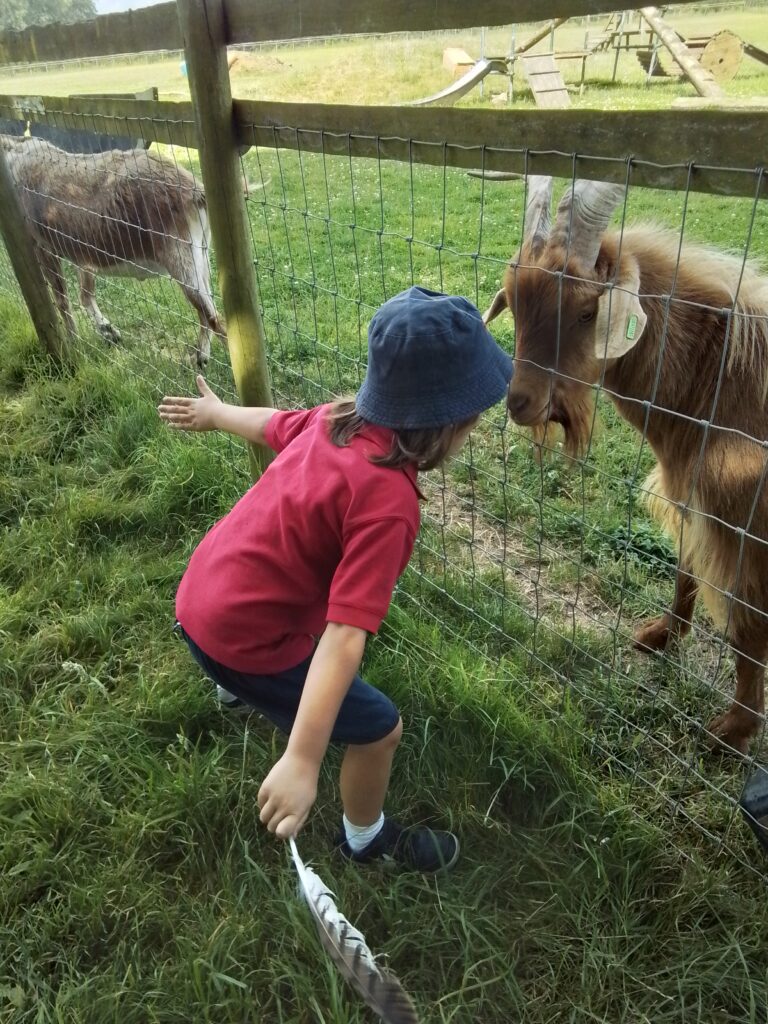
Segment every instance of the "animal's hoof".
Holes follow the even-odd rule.
[[[745,718],[731,711],[726,711],[711,721],[706,729],[709,736],[708,743],[710,750],[720,753],[732,755],[744,755],[748,754],[751,739],[756,731]]]
[[[201,372],[205,370],[210,360],[210,354],[202,352],[196,348],[190,347],[187,351],[186,360],[190,366]]]
[[[98,331],[103,340],[108,344],[112,344],[116,345],[121,343],[122,339],[119,330],[110,323],[106,323],[98,326]]]
[[[633,640],[634,646],[638,649],[646,652],[651,651],[662,651],[666,649],[672,634],[667,617],[662,616],[640,626],[634,631]]]

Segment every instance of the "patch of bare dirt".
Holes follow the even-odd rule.
[[[440,480],[427,477],[420,483],[427,499],[423,511],[425,516],[442,530],[447,557],[465,570],[484,571],[496,569],[514,581],[515,590],[533,618],[546,618],[564,625],[588,628],[611,628],[616,623],[616,611],[582,581],[578,584],[550,581],[550,568],[560,560],[572,560],[572,554],[558,553],[548,541],[546,551],[540,552],[516,530],[498,521],[493,521],[473,507],[471,500],[442,485]]]

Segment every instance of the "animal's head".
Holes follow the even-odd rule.
[[[567,450],[576,455],[588,442],[593,418],[594,386],[601,378],[606,362],[621,358],[638,342],[647,321],[639,300],[640,274],[636,259],[622,250],[618,235],[604,233],[611,215],[624,196],[623,186],[579,180],[563,195],[553,226],[550,220],[552,178],[530,177],[523,241],[519,253],[508,267],[502,292],[486,315],[486,323],[503,308],[504,300],[515,318],[515,371],[508,397],[510,415],[516,423],[530,427],[541,441],[550,422],[562,424]]]

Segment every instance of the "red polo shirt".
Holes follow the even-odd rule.
[[[371,463],[369,456],[389,451],[392,431],[371,425],[343,449],[331,443],[326,422],[327,405],[306,411],[274,413],[266,429],[266,442],[279,455],[229,514],[211,529],[194,552],[177,592],[176,615],[187,634],[211,657],[234,670],[257,674],[283,671],[305,660],[328,621],[352,625],[375,634],[388,610],[395,584],[409,561],[420,522],[415,465],[397,471]]]

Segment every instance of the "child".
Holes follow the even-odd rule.
[[[492,340],[476,308],[465,299],[413,287],[382,304],[369,323],[369,369],[356,398],[297,412],[226,405],[197,377],[201,398],[164,398],[158,413],[170,427],[187,430],[224,430],[273,449],[278,457],[225,518],[213,527],[194,552],[177,593],[176,610],[179,627],[196,661],[217,685],[223,702],[241,701],[257,709],[289,737],[285,751],[264,780],[258,794],[261,821],[281,839],[298,833],[315,800],[319,769],[329,741],[347,745],[339,777],[344,823],[337,842],[341,855],[353,861],[393,860],[406,868],[427,872],[449,867],[458,859],[459,843],[452,833],[400,825],[382,814],[393,757],[403,726],[393,702],[358,676],[368,633],[376,633],[388,609],[394,586],[409,561],[419,524],[417,470],[431,469],[459,450],[482,413],[505,395],[512,375],[512,359]]]

